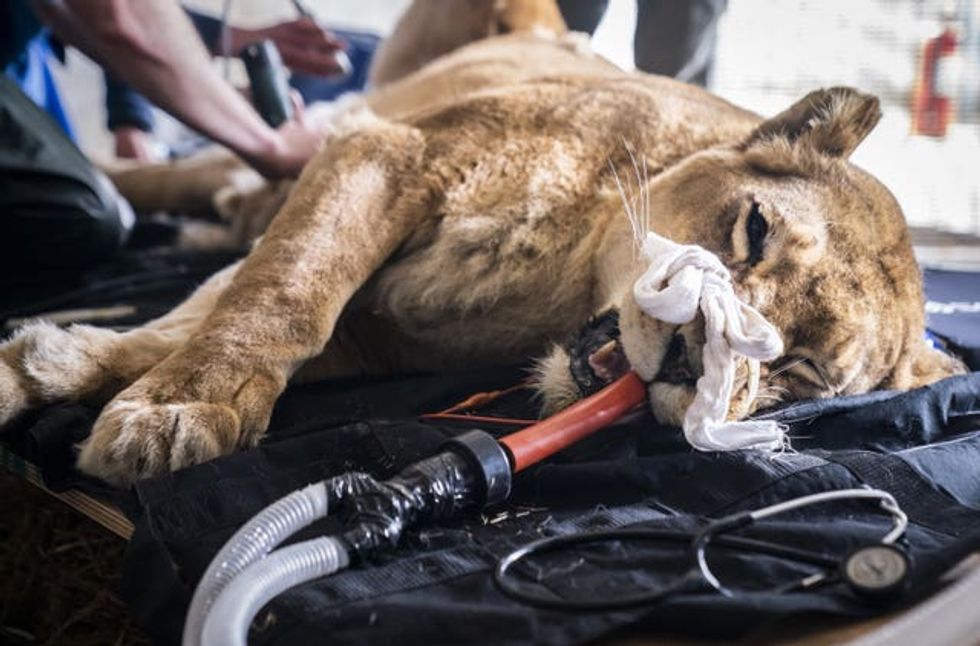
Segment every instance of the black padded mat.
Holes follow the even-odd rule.
[[[915,563],[915,584],[905,603],[932,591],[937,575],[980,544],[980,493],[976,471],[980,456],[980,415],[980,375],[973,374],[886,399],[879,394],[836,402],[791,421],[802,405],[785,417],[799,452],[776,457],[750,452],[718,454],[692,452],[677,430],[659,427],[644,413],[608,429],[541,466],[519,476],[508,505],[410,534],[403,548],[364,567],[287,592],[260,615],[250,644],[311,644],[330,634],[332,643],[580,643],[634,622],[693,636],[735,638],[789,612],[819,612],[860,617],[878,612],[841,584],[806,593],[780,594],[757,592],[731,599],[712,594],[691,595],[629,612],[565,613],[523,606],[500,595],[488,575],[497,558],[532,539],[583,530],[627,526],[665,528],[691,527],[701,520],[813,492],[870,484],[891,491],[912,517],[906,543]],[[376,416],[344,421],[327,404],[336,395],[312,389],[291,392],[267,442],[258,448],[137,486],[141,512],[126,566],[124,593],[139,621],[163,643],[175,643],[192,586],[218,548],[238,526],[267,503],[307,483],[354,469],[385,477],[435,451],[445,438],[464,429],[464,425],[427,425],[410,416]],[[624,542],[601,554],[573,552],[551,563],[540,574],[540,585],[557,596],[620,595],[663,583],[685,553]],[[884,534],[889,520],[863,505],[833,504],[809,509],[753,529],[751,535],[841,555]],[[362,386],[347,402],[359,410],[374,398],[382,411],[393,393],[404,403],[408,383],[419,411],[453,399],[452,393],[504,386],[510,375],[486,373],[455,377],[423,377]],[[800,575],[806,568],[777,559],[748,557],[722,560],[717,566],[724,579],[752,589],[768,588]],[[320,522],[297,539],[339,529],[338,522]],[[935,424],[954,417],[963,419],[959,427]]]

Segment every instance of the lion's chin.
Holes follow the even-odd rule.
[[[665,425],[682,426],[685,413],[697,394],[697,382],[698,376],[686,361],[677,362],[669,351],[657,376],[648,386],[651,409],[658,422]],[[726,417],[727,421],[736,421],[744,419],[753,414],[760,405],[759,393],[760,381],[759,363],[755,361],[740,359],[736,369],[735,382]]]
[[[654,381],[648,385],[648,393],[651,410],[658,423],[668,426],[683,426],[684,415],[694,399],[697,390],[693,385],[671,383],[660,381]]]
[[[682,335],[677,334],[672,337],[655,377],[648,385],[648,391],[652,412],[659,423],[666,425],[681,425],[685,412],[695,396],[697,376],[688,359],[686,343]],[[628,372],[632,367],[619,339],[608,342],[588,356],[588,364],[596,379],[603,385],[611,383]]]

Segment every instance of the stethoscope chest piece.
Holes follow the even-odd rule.
[[[841,564],[840,573],[845,582],[856,592],[863,596],[882,598],[891,597],[901,592],[906,586],[910,569],[910,560],[905,551],[894,545],[882,543],[859,547],[845,557]]]

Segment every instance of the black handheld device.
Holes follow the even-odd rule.
[[[292,117],[292,107],[289,97],[289,88],[285,69],[277,47],[271,40],[266,39],[249,45],[241,52],[240,56],[244,63],[250,83],[252,100],[253,105],[265,121],[274,129]]]

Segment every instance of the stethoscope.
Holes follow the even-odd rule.
[[[525,545],[501,559],[494,571],[495,584],[508,596],[526,604],[560,610],[611,610],[655,603],[679,594],[704,593],[706,585],[724,596],[736,596],[739,592],[724,585],[709,567],[707,556],[709,544],[719,548],[776,557],[821,568],[819,571],[769,591],[780,593],[811,589],[819,585],[842,581],[868,601],[890,598],[904,589],[908,581],[910,561],[905,551],[896,544],[906,531],[908,518],[891,495],[881,490],[866,488],[856,488],[817,493],[781,502],[752,511],[735,513],[709,522],[697,532],[659,529],[619,529],[545,538]],[[687,543],[693,563],[686,572],[663,586],[638,594],[611,599],[570,600],[535,591],[509,573],[515,566],[528,558],[584,545],[623,540],[678,543]],[[857,548],[843,558],[766,541],[730,535],[732,531],[750,526],[755,522],[807,506],[830,501],[859,499],[877,500],[881,509],[889,513],[893,527],[879,542]]]

